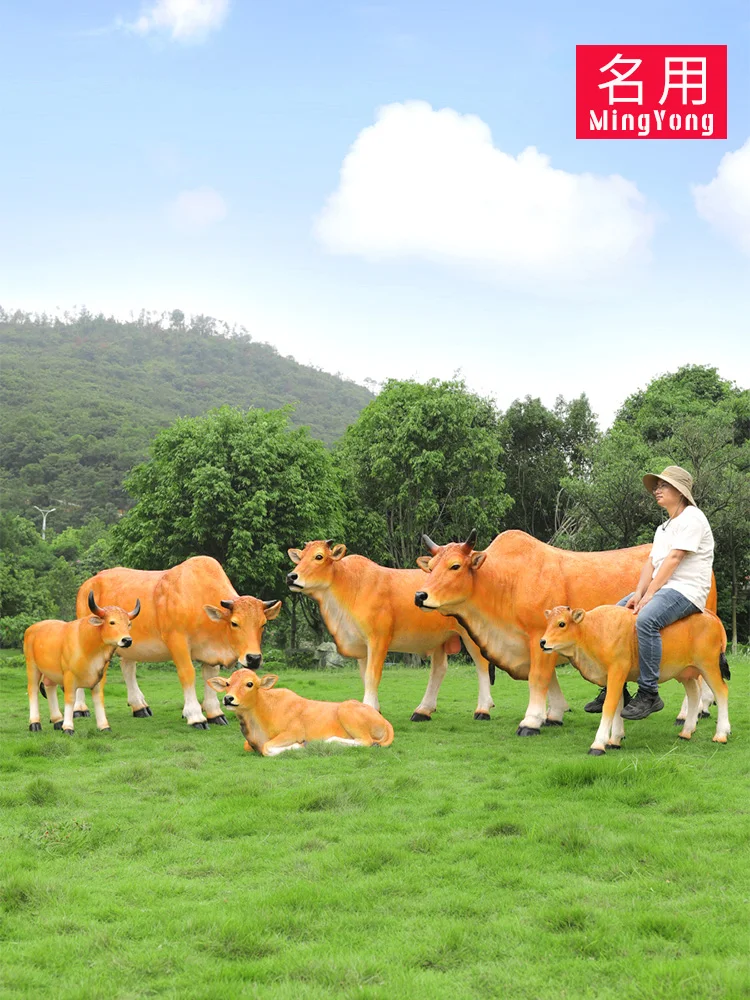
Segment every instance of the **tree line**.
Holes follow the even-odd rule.
[[[579,550],[625,547],[650,540],[663,514],[642,486],[641,475],[678,463],[695,475],[695,497],[711,522],[715,537],[719,611],[735,644],[750,635],[750,392],[724,379],[710,366],[687,366],[658,378],[624,401],[611,428],[602,433],[585,395],[547,408],[536,398],[518,399],[503,413],[492,400],[469,391],[462,380],[388,381],[331,448],[291,421],[291,409],[217,407],[202,415],[180,418],[153,436],[149,459],[134,466],[122,484],[132,506],[112,524],[93,517],[42,542],[26,511],[5,511],[1,522],[7,553],[2,566],[2,637],[9,643],[25,616],[72,615],[77,584],[93,571],[118,563],[145,569],[165,568],[198,553],[217,557],[240,592],[267,598],[286,595],[287,550],[314,538],[332,538],[386,566],[414,566],[423,532],[440,542],[465,537],[476,527],[481,548],[503,529],[518,528],[554,545]],[[287,594],[293,611],[275,623],[278,643],[294,643],[301,627],[322,635],[322,624],[308,600]]]

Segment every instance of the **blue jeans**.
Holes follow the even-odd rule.
[[[655,693],[658,689],[659,672],[662,653],[661,629],[681,619],[700,612],[699,608],[676,590],[661,588],[652,599],[637,615],[636,622],[639,657],[639,687]],[[618,602],[618,606],[625,606],[632,596],[634,592]]]

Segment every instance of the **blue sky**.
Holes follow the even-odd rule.
[[[741,2],[596,4],[416,3],[257,3],[221,0],[130,0],[58,3],[29,0],[5,8],[1,38],[4,157],[0,158],[0,302],[7,307],[49,311],[81,305],[114,314],[178,308],[240,323],[285,354],[356,379],[464,375],[470,387],[495,396],[502,407],[522,394],[540,395],[546,404],[586,391],[605,425],[623,398],[659,373],[689,362],[715,364],[725,376],[750,385],[750,145],[750,10]],[[729,129],[727,141],[576,141],[574,128],[575,44],[606,43],[729,44]],[[207,16],[204,32],[179,34],[179,16],[198,6]],[[558,183],[572,200],[548,231],[547,219],[559,210]],[[539,221],[539,238],[520,250],[531,217]],[[701,216],[691,186],[711,184]],[[530,145],[550,161],[515,159]],[[340,187],[341,166],[349,153],[350,183]],[[591,239],[604,241],[592,255]]]

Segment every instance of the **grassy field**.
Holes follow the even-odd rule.
[[[155,714],[152,719],[131,719],[119,668],[112,668],[106,694],[112,735],[97,734],[93,719],[78,720],[75,738],[50,730],[29,734],[25,676],[15,656],[0,661],[3,712],[0,729],[0,997],[9,998],[249,997],[267,1000],[329,998],[539,998],[679,1000],[748,997],[748,698],[750,658],[731,657],[730,710],[734,734],[725,748],[710,742],[716,718],[702,722],[691,743],[680,742],[672,722],[683,691],[675,683],[662,688],[666,711],[629,727],[625,750],[596,759],[585,755],[598,721],[581,710],[594,690],[569,667],[559,671],[562,688],[574,708],[563,727],[526,740],[513,735],[526,705],[527,687],[498,674],[492,722],[472,721],[476,690],[473,667],[453,666],[445,682],[439,712],[429,725],[407,722],[426,685],[426,672],[402,668],[386,671],[381,688],[383,711],[397,729],[392,748],[370,750],[317,746],[269,760],[243,752],[238,725],[193,732],[180,720],[181,696],[175,672],[141,667],[138,677]],[[347,671],[283,674],[280,683],[308,696],[335,699],[361,696],[358,674]]]

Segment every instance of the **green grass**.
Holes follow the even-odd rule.
[[[371,750],[317,746],[269,760],[243,752],[238,725],[192,732],[182,723],[179,685],[173,672],[140,668],[139,677],[155,717],[131,719],[119,668],[113,667],[106,692],[112,735],[97,734],[93,719],[78,720],[76,736],[28,733],[24,674],[14,656],[0,658],[0,687],[4,709],[0,726],[0,997],[9,998],[247,997],[262,1000],[321,998],[572,998],[634,1000],[736,998],[748,995],[748,658],[733,658],[730,709],[734,732],[726,748],[711,743],[715,719],[703,721],[691,743],[680,742],[672,722],[683,692],[675,683],[662,688],[666,711],[628,728],[627,749],[596,759],[585,755],[598,721],[581,711],[594,689],[568,667],[560,671],[561,686],[574,708],[563,727],[526,740],[513,735],[526,706],[527,687],[498,674],[492,723],[472,721],[476,690],[473,667],[453,666],[445,682],[439,712],[428,725],[407,722],[426,685],[426,670],[390,669],[381,684],[383,710],[397,729],[392,748]],[[308,696],[332,699],[360,696],[359,677],[348,671],[283,673],[281,682]]]

